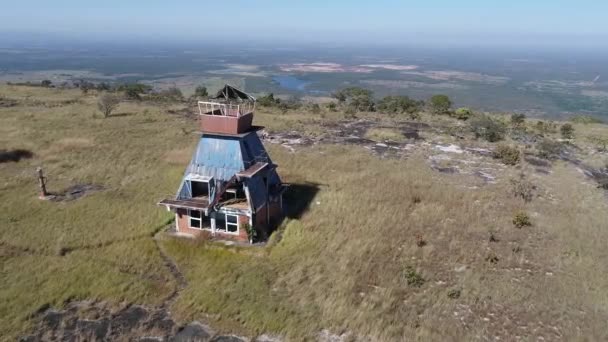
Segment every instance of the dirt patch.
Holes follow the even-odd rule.
[[[0,163],[13,162],[18,162],[22,159],[28,159],[32,158],[34,154],[31,151],[23,149],[15,149],[13,150],[0,150]]]
[[[46,198],[50,200],[56,202],[66,202],[76,200],[88,194],[104,190],[105,189],[103,186],[94,184],[76,184],[66,189],[59,193],[50,193]]]

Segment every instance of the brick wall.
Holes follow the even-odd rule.
[[[205,234],[210,236],[211,234],[210,230],[205,230],[190,228],[189,224],[189,220],[188,211],[184,209],[177,209],[177,215],[176,220],[178,232],[192,235],[193,236],[199,236]],[[247,232],[244,225],[249,223],[249,218],[244,215],[239,215],[239,233],[238,235],[222,233],[223,232],[216,231],[215,237],[223,239],[247,242],[248,240]]]

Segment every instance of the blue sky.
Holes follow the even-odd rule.
[[[404,40],[418,42],[435,41],[490,42],[526,42],[530,43],[563,42],[587,42],[591,44],[602,44],[608,36],[608,1],[566,0],[465,0],[457,1],[439,0],[417,1],[377,0],[373,1],[347,0],[328,1],[312,0],[305,1],[273,0],[248,1],[242,0],[211,1],[109,0],[90,2],[79,0],[11,1],[5,0],[0,13],[0,32],[46,33],[69,36],[88,36],[100,38],[199,39],[214,37],[237,37],[267,40],[278,39],[300,41],[361,41],[400,42]]]

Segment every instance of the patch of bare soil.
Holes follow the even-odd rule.
[[[52,193],[47,196],[48,199],[55,202],[66,202],[76,200],[88,194],[104,190],[104,186],[93,184],[77,184],[70,187],[59,193]]]

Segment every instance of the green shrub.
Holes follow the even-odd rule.
[[[504,124],[495,120],[490,117],[486,115],[479,115],[469,120],[469,125],[471,130],[474,134],[476,138],[481,138],[490,142],[496,142],[501,140],[504,138],[505,130]]]
[[[513,195],[524,200],[525,202],[529,202],[533,199],[535,190],[536,190],[536,186],[531,182],[527,179],[522,172],[517,179],[511,179],[510,183],[511,183]]]
[[[414,268],[408,265],[405,269],[405,273],[404,275],[407,281],[408,286],[416,287],[420,287],[425,283],[425,279],[417,272],[416,272]]]
[[[392,116],[399,114],[408,113],[412,118],[412,115],[417,114],[420,110],[420,108],[423,104],[423,102],[414,100],[406,96],[387,96],[378,102],[377,109],[379,112],[388,114]]]
[[[521,126],[526,123],[525,122],[526,117],[525,114],[517,114],[515,113],[511,115],[511,124],[514,126]]]
[[[459,289],[452,289],[448,291],[447,296],[448,298],[453,299],[458,299],[461,295],[461,290]]]
[[[350,108],[356,112],[366,111],[370,112],[375,110],[375,103],[373,97],[373,92],[370,90],[358,87],[348,87],[337,92],[333,94],[333,97],[337,99],[341,103],[346,104],[348,108]]]
[[[532,223],[530,218],[527,213],[523,212],[520,211],[515,214],[512,221],[514,226],[518,228],[529,227],[527,226],[532,226]]]
[[[208,95],[208,91],[206,87],[201,85],[201,86],[196,87],[194,94],[195,97],[207,97]]]
[[[500,159],[504,164],[509,165],[515,165],[519,162],[520,158],[520,151],[515,147],[510,146],[501,144],[497,146],[497,147],[493,153],[493,157],[496,159]]]
[[[453,117],[459,120],[467,120],[473,116],[473,111],[469,108],[465,107],[461,107],[461,108],[456,109],[452,114]]]
[[[560,128],[560,131],[562,138],[567,139],[572,139],[574,136],[574,127],[569,123],[565,123],[567,124],[563,124]]]
[[[440,94],[439,95],[435,95],[430,98],[429,104],[431,111],[435,114],[448,114],[451,108],[452,104],[452,103],[448,96]]]
[[[536,147],[538,156],[545,159],[552,159],[556,158],[560,156],[563,150],[563,144],[559,142],[548,139],[544,139],[536,145]]]

